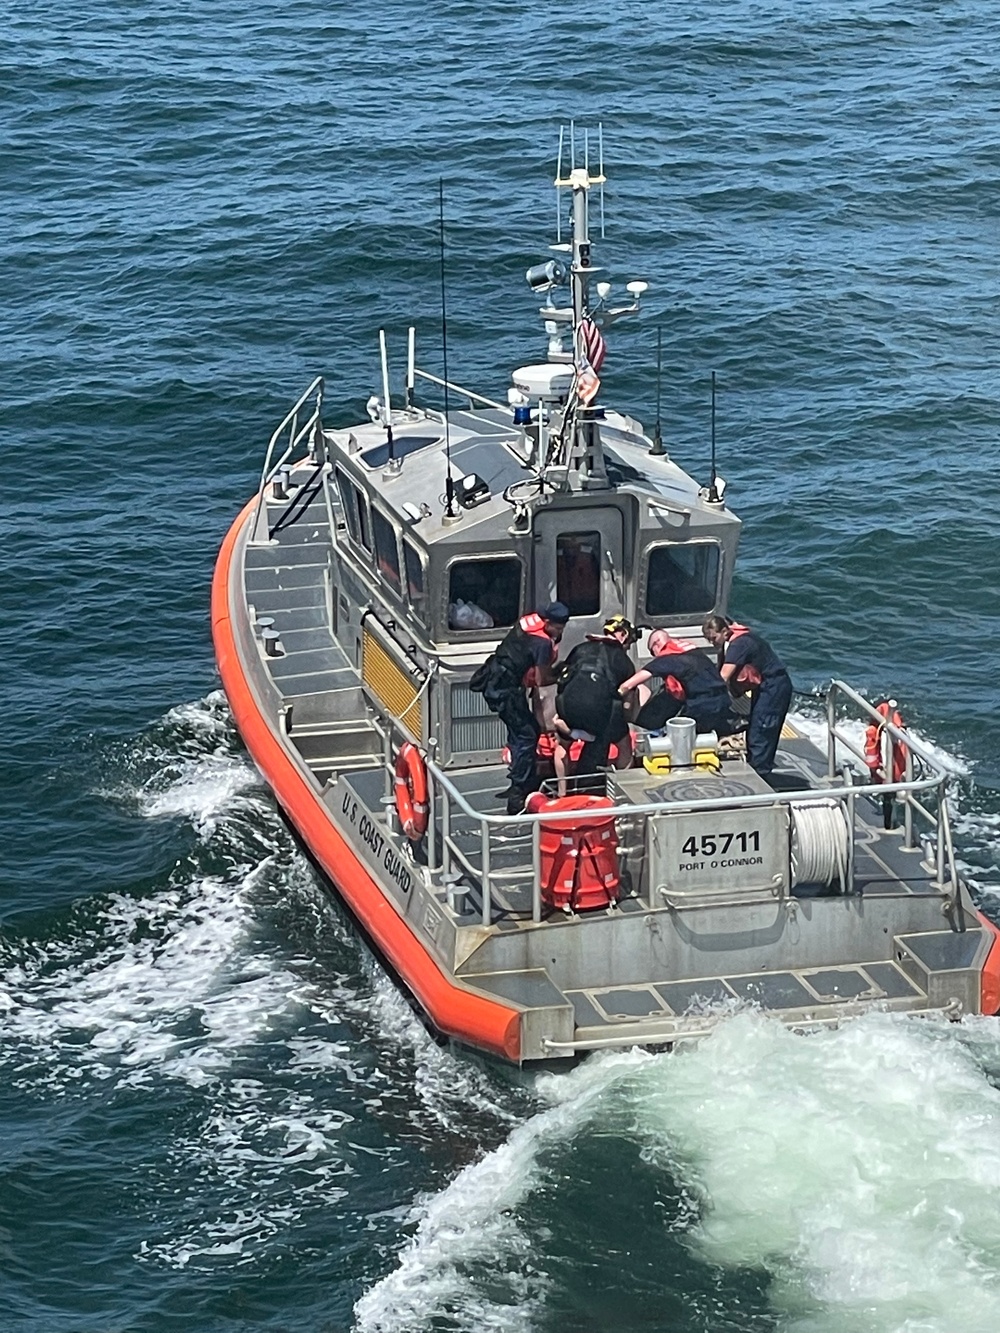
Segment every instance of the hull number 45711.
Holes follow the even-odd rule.
[[[758,830],[700,835],[700,838],[692,835],[683,844],[681,849],[684,854],[693,858],[698,856],[707,857],[727,854],[730,850],[743,852],[760,850],[760,834]]]

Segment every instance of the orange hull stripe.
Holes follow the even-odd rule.
[[[981,912],[977,912],[977,917],[984,928],[992,934],[993,942],[984,965],[981,978],[981,1013],[994,1016],[1000,1012],[1000,929]]]
[[[230,569],[239,532],[256,500],[246,506],[223,540],[213,577],[211,619],[216,658],[223,686],[240,733],[250,753],[279,802],[330,879],[440,1032],[515,1062],[520,1058],[520,1012],[458,988],[443,972],[387,898],[329,818],[321,802],[283,750],[263,718],[240,662],[230,616],[229,597]]]

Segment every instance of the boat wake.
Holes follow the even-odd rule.
[[[1000,1022],[972,1017],[960,1025],[874,1013],[830,1031],[802,1036],[749,1008],[723,1017],[711,1037],[695,1048],[668,1057],[636,1051],[594,1058],[569,1073],[538,1079],[534,1090],[545,1105],[517,1126],[503,1143],[460,1171],[441,1193],[419,1197],[408,1215],[396,1267],[364,1293],[354,1309],[358,1333],[411,1333],[415,1330],[546,1330],[566,1326],[574,1311],[588,1311],[588,1327],[646,1326],[652,1310],[668,1310],[683,1285],[687,1308],[674,1311],[677,1328],[795,1333],[952,1333],[960,1310],[963,1333],[987,1333],[1000,1317]],[[990,846],[998,820],[961,782],[969,764],[923,738],[960,778],[953,809],[963,842]],[[615,1228],[602,1236],[586,1219],[614,1212]],[[813,719],[803,712],[791,720],[807,735]],[[576,1232],[574,1245],[559,1244],[565,1226]],[[608,1176],[618,1206],[611,1210],[604,1189]]]
[[[995,1020],[973,1019],[958,1027],[875,1014],[831,1032],[800,1036],[751,1011],[728,1015],[700,1047],[670,1058],[631,1051],[589,1060],[568,1073],[525,1080],[437,1045],[319,885],[238,746],[220,695],[169,713],[104,779],[105,794],[169,837],[171,868],[150,884],[81,901],[43,936],[3,935],[3,1079],[40,1100],[99,1100],[103,1109],[146,1107],[148,1137],[139,1136],[147,1203],[135,1253],[142,1261],[181,1270],[260,1265],[296,1246],[324,1251],[331,1235],[358,1236],[351,1277],[358,1333],[647,1326],[654,1311],[670,1309],[677,1328],[795,1333],[951,1333],[959,1309],[963,1333],[992,1329],[1000,1315],[1000,1031]],[[960,792],[956,817],[967,821],[966,838],[995,836],[994,811],[969,804]]]
[[[643,1269],[645,1313],[673,1299],[671,1252],[681,1245],[690,1265],[712,1276],[717,1295],[755,1281],[763,1296],[758,1312],[745,1308],[734,1323],[719,1308],[713,1328],[779,1329],[787,1333],[949,1333],[958,1325],[972,1333],[991,1331],[1000,1317],[1000,1096],[992,1080],[1000,1070],[1000,1030],[995,1020],[973,1019],[958,1029],[930,1021],[874,1014],[832,1031],[804,1036],[749,1010],[722,1021],[709,1040],[677,1056],[619,1053],[538,1084],[551,1105],[517,1127],[502,1145],[460,1173],[442,1193],[418,1202],[409,1221],[414,1230],[395,1270],[363,1295],[355,1310],[359,1333],[399,1333],[420,1329],[538,1329],[559,1326],[553,1316],[575,1284],[582,1305],[611,1310],[631,1268]],[[574,1271],[546,1237],[557,1226],[561,1195],[579,1206],[572,1165],[603,1152],[618,1156],[617,1198],[624,1201],[607,1253],[593,1252]],[[698,1281],[691,1279],[692,1305],[676,1326],[699,1328]],[[607,1201],[594,1193],[584,1209],[607,1212]],[[642,1204],[652,1189],[661,1207],[651,1214]],[[633,1300],[621,1290],[617,1300],[624,1310]],[[585,1234],[586,1210],[573,1225]]]
[[[493,1089],[485,1071],[436,1046],[315,877],[238,743],[221,692],[173,710],[122,753],[104,758],[99,792],[127,814],[149,823],[169,855],[167,871],[133,889],[84,898],[40,935],[1,934],[3,1031],[0,1077],[35,1098],[150,1107],[150,1133],[158,1139],[145,1170],[149,1224],[136,1252],[147,1261],[181,1268],[258,1262],[336,1208],[351,1177],[374,1161],[397,1166],[408,1154],[407,1140],[436,1143],[445,1132],[477,1126],[478,1142],[495,1142],[508,1131],[526,1094],[514,1087]],[[158,1120],[183,1106],[164,1146]]]

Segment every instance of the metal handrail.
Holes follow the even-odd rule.
[[[906,745],[925,774],[912,777],[913,761],[908,758],[907,769],[908,780],[789,791],[775,791],[751,796],[717,797],[697,800],[615,805],[600,808],[601,817],[615,819],[698,813],[713,811],[817,803],[833,800],[843,804],[853,834],[857,797],[897,798],[937,829],[937,883],[943,892],[947,884],[957,906],[959,881],[945,799],[950,774],[919,742],[882,718],[872,705],[843,682],[833,680],[828,700],[843,696],[880,724],[884,724],[892,737]],[[528,825],[532,841],[533,887],[532,920],[541,920],[540,888],[538,872],[540,825],[580,819],[580,811],[551,809],[533,814],[506,815],[485,813],[473,807],[439,764],[428,756],[427,767],[436,802],[441,801],[443,827],[448,830],[442,839],[448,860],[456,859],[467,875],[480,879],[482,891],[481,923],[488,926],[492,920],[491,831]],[[451,830],[452,804],[477,825],[483,864],[477,868],[456,845]],[[831,707],[828,713],[830,747],[843,739],[851,751],[857,753],[838,727]],[[936,815],[918,799],[921,794],[933,791],[938,795]],[[907,820],[907,847],[912,836],[912,820]]]
[[[503,411],[509,411],[507,405],[501,404],[482,395],[450,381],[446,381],[428,372],[415,368],[413,373],[417,376],[441,387],[446,387],[465,397],[469,397],[470,403],[478,402],[495,409]]]
[[[320,422],[325,379],[318,375],[290,410],[270,438],[261,475],[253,518],[249,530],[251,543],[257,540],[260,514],[264,503],[266,485],[289,459],[297,446]],[[316,404],[309,418],[300,429],[298,425],[298,413],[315,393]],[[289,443],[278,461],[272,464],[272,458],[279,439],[289,426]]]
[[[748,808],[834,799],[843,802],[849,792],[856,796],[872,796],[929,790],[941,785],[942,778],[935,776],[904,783],[859,785],[850,788],[838,787],[770,792],[752,796],[718,797],[690,801],[652,802],[601,807],[598,813],[603,817],[616,818],[626,816],[671,813],[698,813],[723,809]],[[535,814],[523,813],[516,815],[490,814],[474,809],[436,763],[428,762],[428,770],[465,814],[478,821],[502,828],[517,824],[562,822],[581,818],[581,811],[551,809]]]
[[[958,878],[945,802],[945,791],[950,775],[920,741],[885,717],[862,696],[842,681],[832,680],[827,696],[828,751],[828,774],[832,772],[837,742],[841,744],[863,764],[867,762],[865,756],[836,724],[836,705],[838,696],[843,695],[881,728],[891,743],[899,743],[906,749],[905,781],[912,780],[914,756],[923,769],[929,769],[939,776],[938,809],[936,813],[927,809],[917,797],[917,790],[903,790],[898,784],[880,783],[879,793],[882,797],[899,795],[904,810],[904,845],[908,850],[915,847],[913,817],[915,813],[937,828],[939,882],[944,883],[946,847],[950,881],[954,897],[958,892]]]

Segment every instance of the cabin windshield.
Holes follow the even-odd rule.
[[[393,590],[400,595],[402,591],[398,550],[395,530],[390,522],[377,508],[373,507],[371,512],[377,562],[379,572]]]
[[[363,494],[346,475],[338,470],[337,479],[346,524],[352,539],[365,550],[371,553],[372,547],[367,500]]]
[[[403,550],[405,571],[408,599],[415,612],[422,618],[424,614],[425,592],[423,564],[418,549],[404,537],[403,542]]]
[[[658,545],[649,551],[646,583],[645,614],[651,617],[664,617],[686,615],[700,615],[710,612],[716,606],[720,564],[720,547],[714,542]]]

